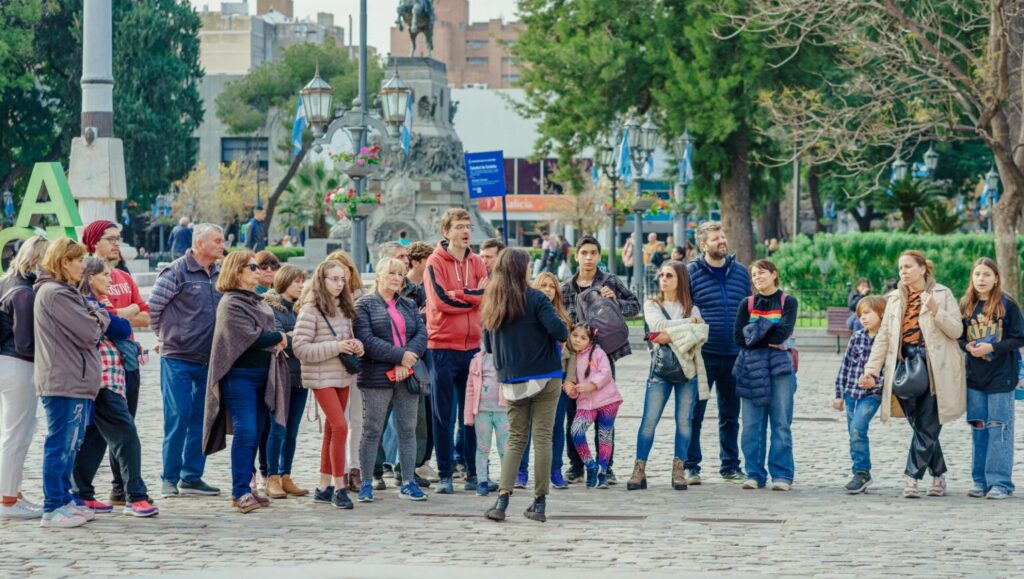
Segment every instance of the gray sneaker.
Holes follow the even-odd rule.
[[[871,485],[873,481],[870,473],[864,471],[860,471],[855,473],[849,483],[845,487],[846,492],[850,494],[858,494],[866,492],[867,488]]]
[[[175,498],[180,496],[177,484],[166,481],[162,481],[161,493],[163,498]]]
[[[446,478],[441,478],[438,484],[436,489],[435,494],[453,494],[453,479],[450,477]]]
[[[699,471],[686,470],[686,481],[688,486],[693,486],[700,485],[702,481]]]
[[[997,500],[1002,500],[1007,499],[1012,497],[1012,494],[1007,492],[999,487],[992,487],[989,491],[985,496],[986,499]]]
[[[187,495],[216,496],[220,494],[220,489],[211,486],[199,479],[192,481],[183,480],[179,481],[178,488],[181,495]]]
[[[971,486],[967,493],[967,496],[973,498],[982,498],[986,496],[986,491],[984,486],[980,483],[974,482]]]
[[[742,471],[738,470],[733,471],[728,471],[721,473],[721,478],[725,481],[739,484],[744,482],[747,478]]]

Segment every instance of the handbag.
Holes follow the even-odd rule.
[[[689,382],[690,378],[685,375],[681,363],[670,345],[666,344],[656,344],[652,357],[652,373],[660,379],[670,383],[677,384]],[[666,320],[671,319],[667,311],[663,306],[661,310]]]
[[[402,381],[410,394],[416,395],[420,395],[424,393],[424,388],[429,386],[431,379],[430,373],[425,363],[421,358],[417,358],[408,377]],[[405,348],[407,345],[407,339],[403,332],[400,332],[398,327],[394,320],[388,316],[396,336],[399,336],[401,347]]]
[[[547,384],[547,380],[542,381],[536,379],[532,379],[525,382],[515,383],[500,383],[504,397],[508,401],[520,401],[529,399],[535,397],[544,389]]]
[[[359,357],[353,354],[339,353],[340,360],[347,373],[351,375],[358,375],[361,371],[361,361]],[[321,314],[330,331],[335,338],[338,337],[333,327],[330,323],[325,315],[321,312]]]
[[[903,358],[897,361],[893,377],[892,390],[893,394],[899,398],[905,400],[914,399],[929,391],[929,379],[925,347],[918,345],[908,345],[903,347]]]

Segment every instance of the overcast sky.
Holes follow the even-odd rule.
[[[359,0],[295,0],[295,16],[299,18],[314,17],[317,12],[334,13],[335,23],[346,29],[346,43],[350,33],[348,25],[348,16],[352,15],[354,28],[357,35],[352,38],[358,43],[359,9]],[[395,19],[395,11],[399,0],[368,0],[368,42],[383,54],[389,52],[390,36],[390,27]],[[470,19],[474,22],[503,17],[507,20],[514,20],[517,0],[470,0]],[[219,10],[221,1],[217,0],[191,0],[196,9],[201,11],[205,5],[211,10]],[[250,12],[255,13],[257,0],[249,0]]]

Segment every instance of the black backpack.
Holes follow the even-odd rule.
[[[576,317],[579,322],[587,324],[594,333],[594,340],[601,348],[611,356],[620,351],[629,344],[629,330],[617,300],[604,297],[600,293],[600,287],[592,287],[583,291],[577,296]]]

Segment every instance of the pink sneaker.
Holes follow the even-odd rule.
[[[87,507],[97,514],[111,513],[113,509],[113,506],[94,499],[92,500],[85,500],[76,498],[76,504]]]
[[[123,512],[124,515],[129,515],[142,518],[154,516],[159,514],[159,508],[146,500],[141,500],[125,505]]]

